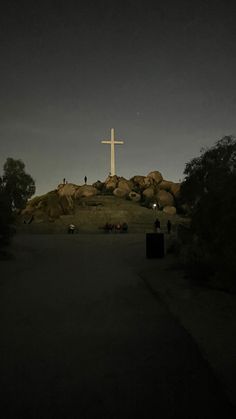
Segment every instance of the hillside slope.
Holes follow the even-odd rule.
[[[18,224],[18,228],[20,232],[43,233],[61,233],[66,232],[69,224],[73,223],[79,232],[103,232],[102,228],[107,222],[113,224],[127,222],[130,232],[139,232],[152,231],[154,222],[157,217],[161,220],[161,228],[165,231],[167,219],[171,219],[173,226],[184,221],[180,216],[176,215],[169,216],[161,211],[146,208],[134,202],[111,196],[96,195],[96,197],[89,197],[81,199],[74,207],[73,213],[61,215],[53,221],[43,219],[36,222],[26,223],[22,222],[22,217]]]

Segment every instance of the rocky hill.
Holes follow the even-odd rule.
[[[91,185],[78,185],[70,183],[63,184],[59,184],[56,190],[49,192],[44,195],[35,197],[29,201],[26,207],[21,214],[21,218],[24,224],[53,222],[64,217],[71,218],[68,216],[74,216],[77,211],[89,207],[106,207],[107,212],[109,209],[109,205],[115,206],[120,208],[126,204],[132,203],[132,211],[136,208],[137,214],[140,207],[152,208],[155,203],[157,209],[168,216],[175,216],[180,188],[180,184],[164,180],[160,172],[156,171],[152,171],[146,176],[142,176],[136,175],[129,179],[116,176],[109,176],[104,182],[98,181]],[[114,198],[109,200],[101,199],[109,196]]]

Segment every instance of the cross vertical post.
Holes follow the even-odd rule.
[[[111,130],[111,139],[109,140],[105,140],[101,141],[101,143],[106,144],[110,144],[111,148],[111,171],[110,169],[111,176],[114,176],[115,174],[115,145],[118,144],[124,144],[124,141],[122,140],[115,140],[115,131],[113,127]]]
[[[115,141],[114,128],[112,128],[111,131],[111,176],[114,176],[115,174]]]

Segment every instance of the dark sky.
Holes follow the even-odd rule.
[[[109,171],[109,146],[100,144],[101,140],[109,137],[111,126],[116,129],[117,138],[124,139],[125,145],[116,147],[117,174],[127,177],[137,174],[146,174],[152,170],[159,170],[165,178],[177,181],[182,178],[185,163],[199,154],[201,147],[211,145],[225,135],[236,134],[236,50],[236,14],[230,1],[137,1],[88,0],[84,1],[33,1],[29,2],[8,0],[0,5],[0,57],[0,162],[1,168],[7,157],[20,158],[25,162],[27,171],[35,178],[38,194],[54,189],[63,177],[75,183],[82,183],[85,174],[90,184],[98,179],[104,180]]]

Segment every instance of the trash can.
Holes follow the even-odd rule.
[[[164,256],[164,234],[162,233],[146,233],[146,258],[163,258]]]

